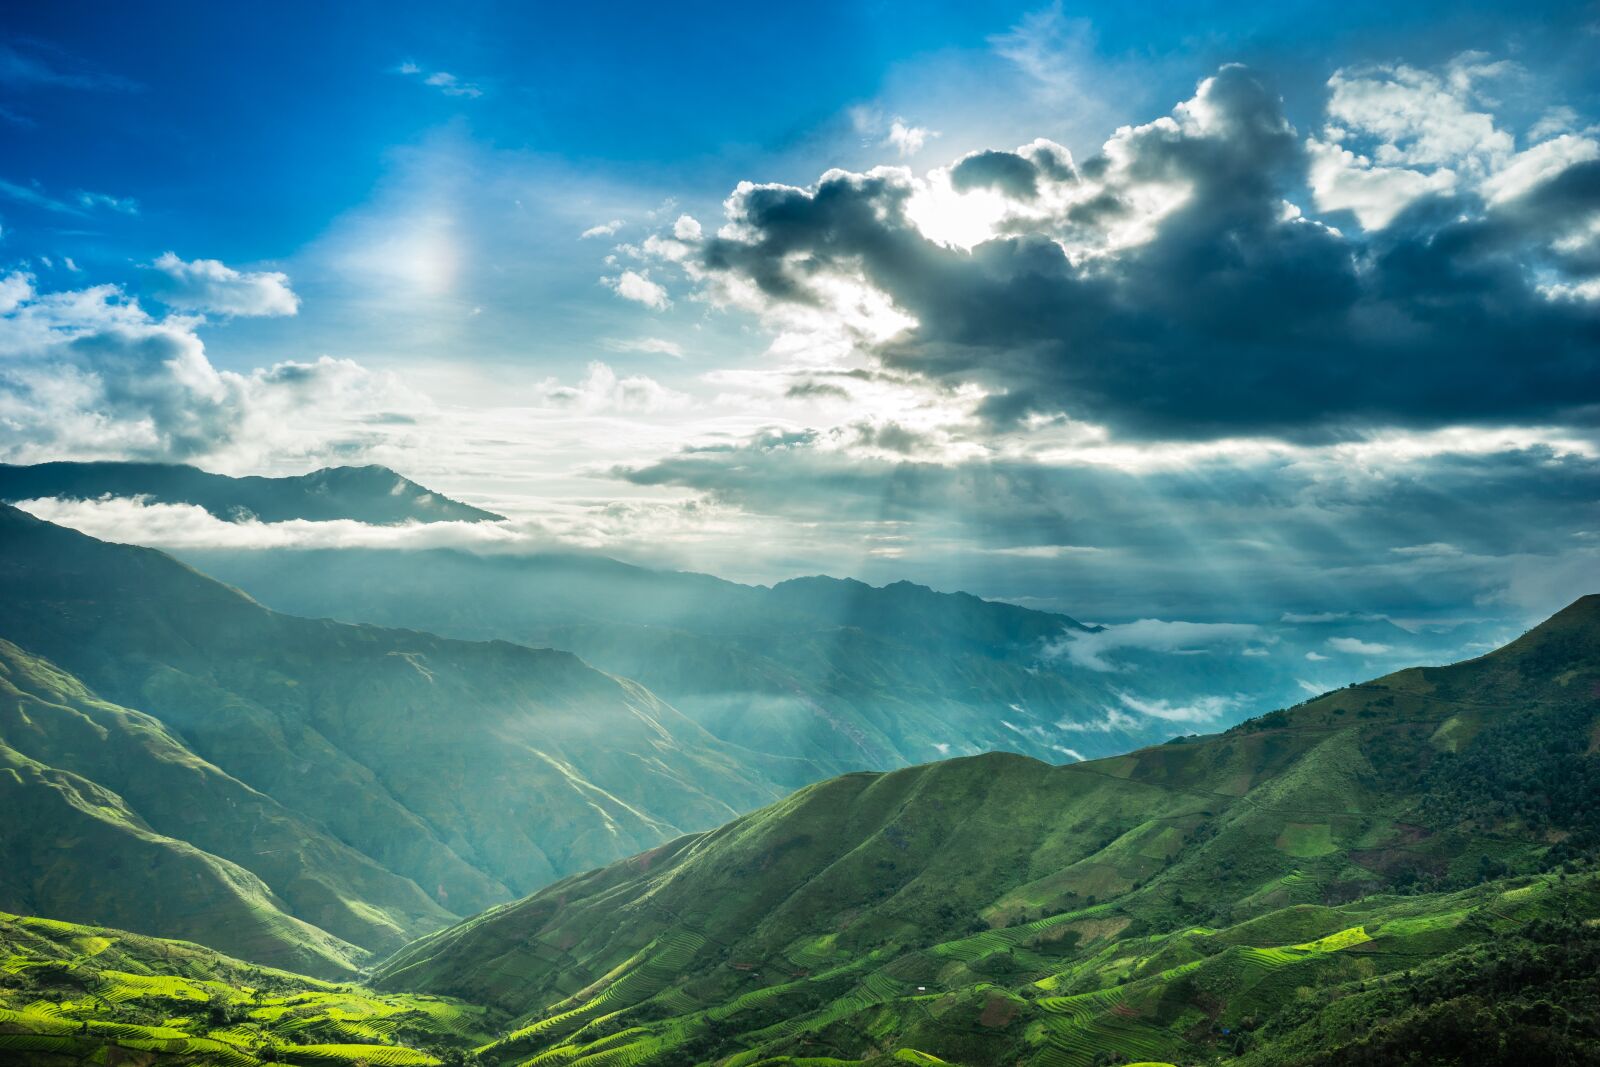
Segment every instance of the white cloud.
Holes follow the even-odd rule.
[[[1328,639],[1327,645],[1336,651],[1347,654],[1371,656],[1384,654],[1391,651],[1392,646],[1383,643],[1369,642],[1347,637],[1333,637]]]
[[[671,390],[654,379],[641,375],[619,377],[610,366],[602,362],[589,362],[584,378],[575,386],[563,386],[554,379],[547,379],[542,388],[547,401],[557,406],[574,408],[587,412],[614,411],[636,413],[649,413],[683,408],[690,399],[684,394]]]
[[[453,73],[440,70],[429,71],[412,61],[404,61],[394,69],[395,73],[408,77],[419,77],[422,84],[438,90],[445,95],[454,97],[473,98],[481,97],[483,93],[481,86],[465,80]]]
[[[939,136],[938,132],[909,124],[897,117],[890,125],[889,131],[884,143],[894,148],[901,159],[913,156],[920,152],[928,140]]]
[[[452,548],[494,550],[532,547],[538,540],[506,522],[462,522],[410,523],[388,526],[366,524],[352,520],[263,522],[256,519],[228,521],[213,516],[197,505],[151,503],[142,498],[108,497],[92,500],[38,499],[18,502],[17,507],[41,519],[78,530],[102,540],[170,549],[364,548],[399,549]]]
[[[673,226],[673,236],[678,240],[684,242],[699,242],[703,237],[703,231],[700,223],[690,215],[685,214],[679,216]]]
[[[1600,143],[1590,138],[1566,133],[1536,145],[1511,157],[1504,167],[1483,182],[1491,204],[1512,199],[1534,188],[1575,164],[1600,158]]]
[[[624,225],[624,221],[620,219],[613,219],[606,222],[594,225],[583,231],[580,235],[580,239],[590,239],[594,238],[612,236]]]
[[[294,316],[299,310],[299,299],[290,287],[287,275],[277,271],[242,272],[229,267],[217,260],[202,259],[186,262],[170,251],[158,258],[151,266],[166,277],[156,290],[162,301],[179,310],[235,316]]]
[[[199,456],[289,454],[336,445],[369,431],[368,421],[390,417],[397,406],[422,403],[387,375],[375,375],[349,360],[287,361],[246,373],[219,370],[210,363],[192,317],[155,318],[114,284],[40,294],[29,275],[13,274],[0,281],[0,457],[21,463],[50,459],[185,459]]]
[[[1307,651],[1304,657],[1307,661],[1314,662],[1328,661],[1329,657],[1313,651]]]
[[[1131,623],[1106,627],[1097,632],[1070,631],[1043,651],[1046,658],[1065,658],[1076,665],[1100,672],[1113,672],[1124,668],[1115,662],[1112,654],[1119,650],[1141,650],[1175,653],[1241,644],[1259,637],[1260,627],[1253,624],[1231,623],[1200,623],[1151,619],[1142,619]]]
[[[1324,143],[1313,138],[1307,142],[1310,159],[1309,180],[1319,209],[1330,211],[1351,210],[1365,230],[1381,230],[1406,206],[1425,195],[1450,193],[1456,189],[1457,174],[1444,167],[1427,174],[1402,167],[1377,167],[1367,156],[1360,156],[1337,144]]]
[[[107,194],[84,191],[77,193],[78,202],[90,210],[101,208],[129,215],[139,215],[139,206],[137,200],[130,198],[120,198]]]
[[[1241,702],[1238,697],[1214,695],[1178,701],[1142,699],[1128,692],[1120,692],[1118,697],[1125,707],[1144,715],[1165,721],[1196,723],[1213,721],[1238,707]]]
[[[1318,207],[1327,210],[1351,209],[1366,230],[1383,229],[1404,207],[1424,196],[1478,188],[1491,204],[1513,199],[1576,163],[1600,157],[1600,143],[1570,131],[1578,117],[1569,107],[1550,108],[1528,133],[1533,146],[1517,153],[1513,135],[1499,126],[1479,86],[1514,69],[1510,64],[1489,62],[1479,53],[1462,53],[1437,73],[1397,64],[1336,72],[1328,82],[1331,91],[1323,134],[1306,142],[1311,158],[1310,181]]]
[[[613,339],[605,342],[607,348],[617,352],[634,352],[666,355],[676,359],[684,358],[684,349],[679,343],[669,340],[653,337],[630,339]]]
[[[663,310],[671,304],[666,289],[649,278],[648,272],[640,272],[629,269],[614,278],[601,279],[622,298],[639,303],[656,310]]]
[[[1055,724],[1058,729],[1065,731],[1109,733],[1120,731],[1137,731],[1143,724],[1140,719],[1118,708],[1109,707],[1104,710],[1104,717],[1085,721],[1062,720]]]

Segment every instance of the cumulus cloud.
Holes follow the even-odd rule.
[[[972,386],[984,392],[980,414],[998,430],[1061,414],[1107,427],[1124,437],[1210,439],[1259,434],[1313,440],[1365,428],[1558,419],[1600,399],[1600,303],[1583,296],[1600,276],[1600,247],[1583,227],[1600,212],[1600,165],[1581,138],[1518,150],[1478,105],[1472,88],[1495,75],[1493,63],[1467,58],[1433,74],[1399,67],[1339,74],[1330,87],[1330,122],[1308,140],[1287,121],[1277,95],[1249,70],[1229,65],[1207,79],[1166,117],[1118,130],[1095,155],[1076,162],[1064,148],[1040,141],[1013,152],[984,152],[922,178],[900,168],[828,172],[809,188],[743,183],[726,202],[728,222],[698,248],[689,274],[715,303],[759,313],[780,334],[831,323],[850,350],[945,387]],[[1330,226],[1289,199],[1308,182],[1320,191],[1322,209],[1350,208],[1374,228]]]
[[[648,271],[643,272],[627,269],[614,277],[606,278],[602,281],[622,298],[639,303],[656,310],[663,310],[671,304],[666,289],[661,285],[650,279]]]
[[[15,272],[0,281],[0,454],[9,460],[131,458],[178,460],[241,450],[257,454],[282,449],[292,452],[334,445],[345,434],[360,434],[362,419],[383,418],[394,405],[416,402],[391,377],[372,374],[354,362],[323,357],[311,362],[287,361],[247,373],[219,370],[210,363],[193,318],[154,316],[114,284],[51,292],[38,292],[33,276]]]
[[[202,259],[186,262],[170,251],[157,258],[151,266],[164,277],[155,290],[162,302],[180,310],[240,317],[296,315],[299,308],[299,297],[290,289],[288,275],[276,271],[242,272],[213,259]]]
[[[606,222],[594,225],[584,230],[580,235],[580,239],[589,239],[614,235],[624,225],[624,221],[620,219],[613,219]]]
[[[555,405],[590,412],[613,411],[631,413],[651,413],[681,408],[689,402],[686,395],[668,388],[652,378],[642,375],[618,376],[610,366],[602,362],[594,361],[588,364],[585,376],[574,386],[562,385],[554,379],[547,379],[543,386],[543,393],[547,401]]]

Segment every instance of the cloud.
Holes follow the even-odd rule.
[[[1305,660],[1312,662],[1323,662],[1330,658],[1314,651],[1307,651],[1304,655]]]
[[[896,118],[891,122],[885,144],[894,148],[901,159],[917,155],[923,148],[928,140],[939,136],[938,132],[921,127],[910,125],[900,118]]]
[[[575,386],[565,386],[552,379],[547,379],[543,387],[544,396],[549,403],[588,412],[613,411],[635,413],[652,413],[683,408],[688,402],[689,397],[664,386],[654,379],[641,375],[619,377],[610,366],[602,362],[589,362],[584,378]]]
[[[1142,619],[1128,624],[1106,627],[1096,632],[1069,631],[1044,650],[1046,659],[1064,658],[1070,662],[1094,671],[1110,672],[1127,669],[1113,660],[1111,653],[1133,650],[1175,653],[1239,644],[1257,638],[1262,631],[1257,625],[1238,623],[1202,623],[1153,619]]]
[[[180,310],[243,317],[296,315],[300,300],[290,288],[287,275],[276,271],[242,272],[229,267],[217,260],[203,259],[185,262],[169,250],[150,265],[164,277],[155,290],[162,302]]]
[[[405,76],[418,78],[421,83],[451,97],[477,98],[483,96],[483,89],[478,85],[465,80],[450,72],[439,70],[428,70],[411,61],[406,61],[395,67],[395,73]]]
[[[1355,655],[1373,656],[1387,654],[1393,647],[1385,643],[1369,642],[1358,639],[1346,637],[1333,637],[1328,639],[1327,645],[1338,652]]]
[[[334,447],[348,434],[361,434],[363,421],[383,417],[396,405],[417,402],[390,377],[373,374],[348,360],[287,361],[246,373],[216,369],[209,360],[192,318],[157,318],[114,284],[51,292],[38,292],[32,276],[15,272],[0,281],[0,456],[18,462],[73,458],[181,460],[223,454],[297,454],[302,450]]]
[[[982,390],[981,416],[997,431],[1064,414],[1128,438],[1213,440],[1261,435],[1313,441],[1370,429],[1566,419],[1600,400],[1600,298],[1600,232],[1581,228],[1600,214],[1600,164],[1578,140],[1516,153],[1515,142],[1462,100],[1493,66],[1464,60],[1435,75],[1399,69],[1337,76],[1330,89],[1331,123],[1309,144],[1286,119],[1278,96],[1246,68],[1225,66],[1163,118],[1121,129],[1082,162],[1047,142],[973,156],[923,178],[896,167],[828,172],[809,188],[742,183],[727,200],[728,223],[700,246],[688,275],[716,305],[755,312],[780,336],[806,331],[890,368],[946,387]],[[1359,208],[1373,227],[1342,228],[1312,218],[1288,199],[1307,182],[1321,183],[1326,210]]]
[[[697,242],[703,239],[703,231],[700,222],[688,214],[678,216],[674,223],[673,230],[673,237],[678,241],[689,243]]]
[[[139,215],[139,206],[137,200],[125,197],[121,198],[106,194],[80,190],[77,194],[77,201],[85,208],[90,210],[101,208],[128,215]]]
[[[617,352],[633,352],[666,355],[676,359],[684,358],[684,349],[678,342],[654,337],[644,337],[631,339],[612,339],[605,342],[607,348]]]
[[[18,502],[17,507],[47,521],[76,529],[102,540],[177,550],[192,549],[348,548],[401,549],[453,548],[484,551],[526,549],[540,542],[508,523],[455,522],[409,523],[393,526],[370,525],[352,520],[263,522],[257,519],[229,521],[216,518],[196,505],[152,503],[142,498],[108,497],[92,500],[37,499]]]
[[[1205,696],[1184,701],[1153,700],[1140,698],[1122,691],[1118,696],[1124,706],[1140,714],[1165,721],[1193,723],[1212,722],[1237,708],[1241,702],[1240,698],[1231,696]]]
[[[620,219],[613,219],[606,222],[594,225],[584,230],[580,235],[580,239],[589,239],[614,235],[624,225],[624,221]]]
[[[639,303],[656,310],[662,310],[670,306],[671,302],[664,287],[650,279],[648,272],[640,272],[629,269],[612,278],[602,279],[604,283],[624,299]]]

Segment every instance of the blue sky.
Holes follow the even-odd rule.
[[[68,5],[11,5],[0,25],[0,459],[160,458],[257,473],[372,460],[514,516],[514,543],[561,543],[760,581],[819,570],[885,580],[902,576],[1111,618],[1192,617],[1327,608],[1436,617],[1530,617],[1597,572],[1599,220],[1594,194],[1600,12],[1594,4],[820,4],[774,8],[490,4]]]

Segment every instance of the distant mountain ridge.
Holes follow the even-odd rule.
[[[418,629],[469,639],[503,639],[570,650],[602,669],[639,681],[720,738],[755,751],[804,757],[831,774],[904,765],[1001,748],[1060,762],[1080,745],[1090,754],[1118,751],[1180,732],[1168,722],[1151,721],[1145,732],[1121,726],[1067,738],[1057,721],[1095,718],[1117,702],[1122,679],[1042,657],[1046,647],[1070,634],[1095,632],[1070,617],[901,582],[882,587],[823,576],[799,578],[764,587],[738,584],[708,575],[648,569],[597,556],[572,553],[479,554],[447,549],[408,551],[331,549],[266,551],[184,550],[182,558],[284,611]]]
[[[351,520],[380,525],[450,521],[496,521],[503,517],[435,493],[385,467],[373,465],[323,468],[304,475],[281,477],[234,477],[210,473],[188,465],[126,462],[53,462],[34,465],[0,465],[0,501],[10,503],[39,498],[90,500],[105,496],[146,498],[152,503],[194,505],[227,522],[253,518],[263,522]]]

